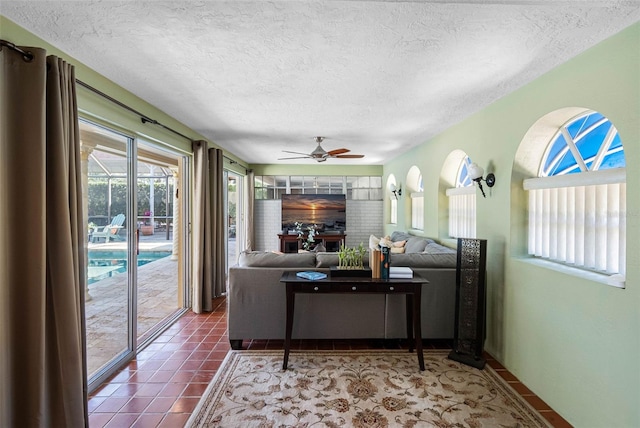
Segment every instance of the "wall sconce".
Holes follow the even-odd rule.
[[[495,175],[492,173],[487,174],[486,179],[483,179],[484,172],[483,168],[478,165],[475,162],[468,166],[468,173],[470,178],[477,183],[482,193],[483,197],[487,198],[486,197],[484,190],[481,183],[483,180],[486,182],[487,186],[491,188],[495,185]]]
[[[397,188],[396,185],[392,183],[389,187],[390,190],[396,199],[398,199],[398,197],[402,195],[402,192],[401,185],[397,185],[399,186]]]

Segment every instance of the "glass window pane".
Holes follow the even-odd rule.
[[[347,177],[346,180],[346,185],[347,189],[351,189],[354,187],[354,183],[356,179],[355,177]]]
[[[276,195],[276,193],[275,189],[271,188],[267,189],[266,190],[266,197],[265,199],[271,200],[275,199],[279,199],[279,195]]]
[[[369,199],[372,200],[382,200],[383,198],[383,192],[381,188],[376,188],[378,189],[370,189],[369,194]]]
[[[604,141],[605,137],[611,126],[610,122],[605,122],[587,134],[579,141],[576,144],[584,160],[589,159],[595,156],[598,152],[601,146]]]
[[[593,112],[564,125],[567,130],[574,140],[577,150],[589,169],[592,164],[613,125],[599,113]],[[563,135],[559,132],[553,141],[550,149],[543,161],[543,176],[548,176],[579,173],[581,171],[572,152],[571,152]],[[615,135],[604,159],[598,169],[603,169],[619,167],[625,164],[622,144],[616,130],[612,128]],[[616,154],[619,150],[620,155]]]
[[[571,151],[567,151],[561,158],[560,162],[550,171],[548,175],[557,175],[569,173],[572,171],[575,172],[579,172],[580,170],[577,166],[576,160]]]
[[[623,168],[626,167],[626,163],[624,153],[625,152],[619,151],[605,156],[600,168],[601,169]]]
[[[472,181],[469,176],[468,169],[468,165],[470,165],[472,161],[467,155],[461,163],[459,170],[456,187],[466,187],[471,185]]]
[[[558,164],[553,163],[559,161],[556,159],[563,150],[567,150],[567,143],[562,133],[558,133],[550,149],[544,164],[543,169],[547,175],[554,175],[549,171],[554,167]]]

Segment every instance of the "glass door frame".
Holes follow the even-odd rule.
[[[236,224],[235,235],[235,253],[233,256],[237,258],[240,252],[244,250],[245,223],[244,182],[244,176],[235,171],[228,169],[224,169],[223,174],[223,181],[225,185],[224,200],[225,211],[227,214],[224,221],[225,225],[226,237],[225,241],[226,257],[225,263],[226,269],[225,273],[228,278],[228,272],[232,263],[230,263],[229,244],[229,218],[228,214],[229,210],[229,177],[234,175],[236,184],[236,209],[235,220]],[[233,265],[238,261],[233,259]]]
[[[88,379],[88,391],[92,392],[99,387],[102,383],[136,356],[136,339],[135,335],[136,323],[136,303],[137,251],[136,236],[137,228],[131,227],[134,209],[137,204],[137,192],[130,190],[136,188],[137,176],[136,160],[137,154],[136,146],[137,144],[136,137],[113,127],[100,124],[88,119],[80,118],[80,121],[89,125],[126,138],[126,181],[127,185],[126,208],[125,216],[128,220],[126,248],[127,256],[127,288],[126,292],[127,298],[127,344],[125,349],[113,358]],[[84,256],[88,256],[88,246]]]

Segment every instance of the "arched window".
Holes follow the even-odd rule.
[[[540,177],[563,175],[583,172],[625,167],[625,158],[622,143],[616,129],[609,120],[599,113],[591,111],[585,113],[561,126],[548,147],[541,165]]]
[[[446,192],[449,202],[449,235],[453,238],[463,237],[468,238],[476,238],[476,190],[470,177],[469,176],[468,169],[471,164],[470,156],[464,155],[458,166],[455,182],[456,187],[447,189]]]
[[[548,144],[541,160],[537,178],[524,180],[524,189],[528,191],[529,213],[528,251],[532,255],[582,268],[610,274],[626,275],[626,179],[624,150],[618,132],[611,122],[600,113],[588,110],[572,118],[560,126]]]

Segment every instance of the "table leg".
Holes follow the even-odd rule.
[[[286,328],[284,348],[283,370],[287,370],[288,360],[290,350],[293,322],[294,309],[295,301],[295,294],[293,291],[293,285],[288,283],[286,285]]]
[[[413,318],[415,338],[416,347],[416,351],[418,356],[419,366],[421,371],[425,370],[422,341],[421,326],[421,291],[422,285],[418,284],[415,294],[413,296]]]
[[[414,335],[413,326],[414,324],[413,295],[409,293],[405,294],[406,300],[405,298],[406,304],[406,317],[407,337],[409,344],[409,352],[413,352],[414,340],[415,339]]]

